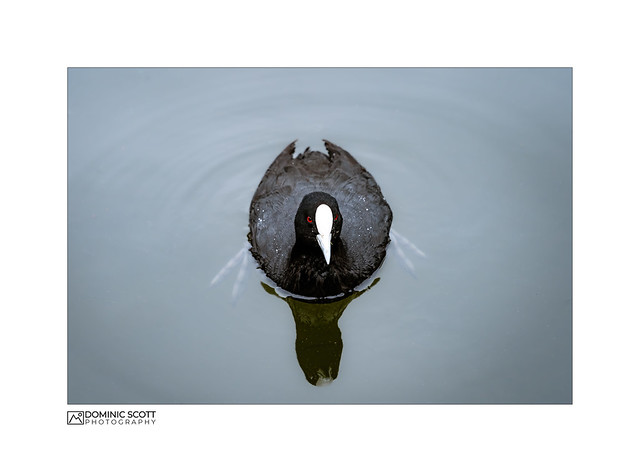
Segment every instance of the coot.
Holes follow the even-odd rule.
[[[346,151],[324,139],[327,154],[307,149],[294,158],[295,141],[286,147],[267,170],[256,190],[250,206],[248,238],[251,252],[266,275],[280,287],[294,294],[310,297],[321,298],[349,293],[373,274],[384,260],[392,219],[392,212],[373,176]]]

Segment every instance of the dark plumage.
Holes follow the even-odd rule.
[[[348,293],[372,275],[384,260],[392,218],[392,212],[374,178],[345,150],[325,140],[327,154],[307,149],[294,159],[295,141],[286,147],[270,166],[258,186],[251,202],[249,218],[251,252],[267,276],[279,286],[294,294],[313,297],[324,297]],[[319,233],[329,233],[323,229],[330,219],[330,259],[328,263],[321,247]],[[328,216],[324,216],[317,210],[321,205]]]

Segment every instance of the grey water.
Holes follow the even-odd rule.
[[[68,76],[68,403],[570,403],[572,399],[572,336],[571,248],[572,70],[567,68],[337,69],[246,68],[169,69],[70,68]],[[308,146],[321,151],[325,138],[346,149],[374,175],[393,211],[393,230],[424,252],[424,257],[394,240],[372,286],[338,306],[301,305],[264,285],[263,275],[250,264],[238,296],[232,296],[239,266],[212,287],[211,280],[246,244],[249,202],[267,166],[295,138],[300,153]],[[306,373],[331,364],[334,381],[318,388]],[[411,272],[401,254],[414,266]]]

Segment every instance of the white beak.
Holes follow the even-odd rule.
[[[316,238],[328,265],[330,263],[331,249],[331,231],[333,223],[333,215],[329,206],[325,204],[320,204],[316,210],[315,217],[316,225],[318,232]]]

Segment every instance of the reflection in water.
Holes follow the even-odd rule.
[[[338,325],[338,321],[351,301],[358,297],[377,283],[380,278],[376,278],[367,288],[336,299],[298,299],[291,296],[283,297],[279,296],[274,289],[263,282],[261,283],[266,292],[283,300],[289,305],[294,317],[296,328],[296,352],[299,363],[307,379],[312,385],[321,386],[330,383],[337,378],[338,374],[343,345],[340,329]]]
[[[345,296],[321,299],[308,297],[298,298],[280,288],[276,289],[261,281],[264,291],[285,301],[293,313],[296,326],[296,350],[298,361],[308,381],[315,386],[325,385],[337,378],[343,345],[338,321],[351,301],[378,283],[379,278],[375,278],[365,289],[353,292]],[[246,241],[243,246],[212,279],[210,286],[214,286],[227,277],[235,268],[239,268],[232,292],[233,303],[237,302],[246,285],[247,267],[251,264],[258,269],[255,259],[249,254],[249,245]],[[410,241],[395,230],[390,229],[391,243],[389,247],[399,258],[404,268],[415,277],[413,260],[404,253],[425,257],[427,256]],[[367,281],[359,286],[366,287]]]

